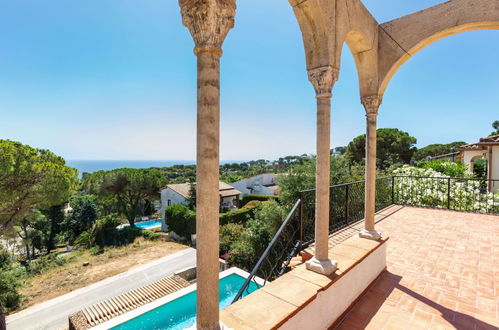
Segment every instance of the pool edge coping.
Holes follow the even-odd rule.
[[[194,291],[197,289],[197,284],[195,283],[185,288],[184,288],[148,303],[118,316],[107,321],[90,328],[88,329],[97,330],[106,330],[118,326],[152,310],[170,302]],[[236,274],[246,279],[250,274],[243,270],[236,267],[232,267],[219,273],[219,280],[233,274]],[[257,276],[253,281],[261,286],[264,281]]]

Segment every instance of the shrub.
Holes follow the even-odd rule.
[[[9,268],[0,269],[0,303],[4,308],[8,312],[17,308],[20,304],[21,300],[21,296],[17,290],[20,286],[20,282],[19,279],[13,271]]]
[[[229,264],[245,269],[249,271],[254,267],[259,258],[263,253],[285,218],[287,214],[287,209],[279,204],[275,201],[270,201],[263,204],[255,210],[254,218],[249,220],[246,228],[239,237],[237,241],[232,243],[228,255]],[[271,260],[270,266],[283,261],[281,260]]]
[[[275,200],[278,198],[277,196],[265,195],[249,194],[247,194],[243,196],[240,202],[240,206],[242,207],[246,205],[248,202],[253,201],[262,201]]]
[[[97,220],[92,229],[84,232],[76,239],[75,243],[77,247],[90,249],[97,246],[101,254],[105,246],[119,246],[132,243],[138,237],[143,237],[150,240],[156,239],[160,235],[151,231],[129,226],[120,229],[116,229],[120,224],[119,220],[112,216],[107,216],[98,220]]]
[[[185,206],[180,204],[176,204],[166,208],[165,213],[165,220],[169,230],[175,232],[176,234],[189,240],[191,239],[191,235],[196,233],[196,217],[195,212],[189,209]]]
[[[73,196],[70,200],[70,204],[73,209],[70,214],[70,215],[65,218],[63,224],[63,229],[67,238],[71,240],[76,238],[83,232],[92,228],[97,218],[97,207],[94,196],[86,195],[79,195]]]
[[[93,247],[88,250],[90,254],[94,256],[102,254],[104,251],[103,247],[95,246]]]
[[[17,270],[12,265],[12,259],[10,254],[7,250],[0,246],[0,304],[7,312],[16,309],[19,305],[21,300],[21,296],[17,291],[21,284],[20,279],[21,276]]]
[[[61,266],[75,259],[74,255],[70,257],[60,256],[56,253],[52,253],[47,255],[40,257],[28,263],[26,269],[29,275],[35,275],[43,273],[46,270],[57,266]]]
[[[446,176],[463,178],[471,176],[467,172],[467,166],[463,163],[459,162],[443,161],[434,160],[436,161],[421,161],[417,163],[417,168],[432,169],[435,171],[446,175]]]
[[[231,245],[237,241],[239,241],[245,229],[243,225],[239,224],[229,223],[220,227],[220,255],[230,251]]]
[[[88,249],[92,247],[95,243],[92,235],[92,231],[91,230],[87,230],[80,234],[75,241],[75,246]]]
[[[246,206],[236,210],[225,213],[220,214],[220,224],[223,225],[230,223],[245,224],[248,220],[252,218],[256,210],[264,203],[260,201],[255,200],[248,202]]]
[[[255,264],[259,256],[256,255],[255,250],[253,246],[249,240],[242,239],[244,240],[237,241],[232,244],[230,252],[228,254],[228,261],[230,265],[233,265],[246,270],[251,271]]]
[[[499,193],[487,193],[483,184],[480,180],[464,180],[454,179],[450,180],[450,176],[443,174],[432,169],[418,168],[406,166],[394,171],[394,175],[405,176],[407,177],[397,177],[394,185],[396,201],[397,204],[444,208],[448,206],[452,209],[456,210],[486,213],[495,213],[499,212]],[[420,177],[428,177],[426,178],[413,178],[413,176]]]
[[[0,269],[6,268],[7,267],[11,265],[12,257],[9,251],[5,249],[0,246]]]
[[[151,240],[155,240],[159,238],[160,236],[160,234],[156,232],[148,230],[143,230],[145,229],[141,230],[141,236],[145,238],[146,239]]]
[[[116,227],[120,225],[119,220],[112,216],[107,216],[103,218],[98,220],[97,220],[92,229],[91,233],[93,241],[95,244],[102,248],[109,245],[117,245],[120,243],[120,239],[123,234],[122,232],[127,230],[129,227],[123,228],[119,234]]]

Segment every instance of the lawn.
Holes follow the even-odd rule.
[[[174,253],[186,248],[186,246],[171,241],[167,241],[160,239],[152,241],[138,237],[133,244],[122,247],[110,248],[106,248],[105,252],[99,255],[93,255],[87,250],[72,252],[73,260],[61,266],[55,267],[39,275],[34,276],[28,279],[20,292],[24,297],[20,310],[28,307],[57,297],[72,291],[126,271],[157,259]],[[90,263],[86,266],[82,266],[86,262]]]

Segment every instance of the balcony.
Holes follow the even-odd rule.
[[[354,302],[329,327],[342,329],[414,329],[421,328],[494,329],[499,326],[499,276],[499,216],[393,205],[376,214],[376,227],[382,232],[384,237],[390,237],[386,250],[386,268]],[[316,277],[305,282],[295,281],[296,277],[303,281],[303,267],[299,266],[273,282],[282,283],[266,289],[258,295],[258,303],[256,307],[250,296],[227,308],[221,315],[224,322],[232,327],[255,329],[290,328],[294,315],[303,322],[306,309],[317,309],[318,305],[313,303],[327,289],[317,286],[319,274],[306,272]],[[350,259],[362,259],[352,251],[359,251],[350,243],[362,227],[362,222],[358,222],[344,228],[330,236],[330,256],[339,260],[340,274],[323,280],[334,282],[335,277],[346,276],[342,274],[342,267]],[[334,313],[335,305],[320,308]],[[345,244],[352,252],[348,257],[348,249],[337,248]],[[272,317],[261,317],[272,309]],[[339,302],[342,298],[340,289],[336,298]],[[345,272],[351,271],[347,264]]]

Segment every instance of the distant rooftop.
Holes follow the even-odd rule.
[[[168,185],[164,188],[162,190],[169,188],[177,193],[183,197],[187,199],[189,198],[189,193],[191,186],[191,183],[182,183],[184,184],[170,184]],[[219,181],[219,192],[222,197],[227,197],[240,195],[242,193],[236,189],[232,186],[221,181]],[[196,183],[192,183],[194,185],[196,185]]]
[[[488,137],[480,138],[480,141],[476,143],[465,145],[458,148],[459,151],[476,150],[483,150],[484,148],[483,149],[484,146],[493,145],[499,145],[499,135],[494,135]]]

